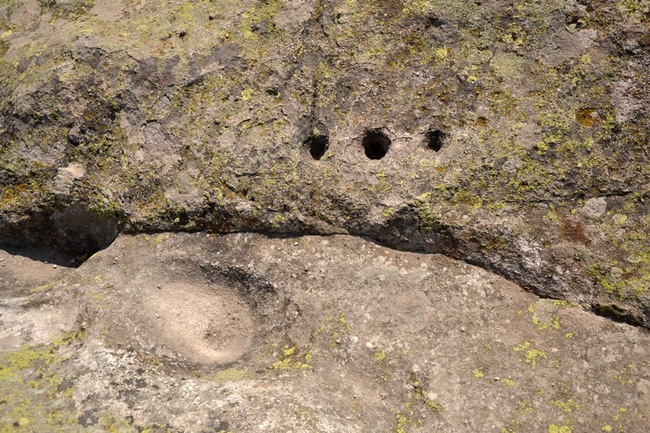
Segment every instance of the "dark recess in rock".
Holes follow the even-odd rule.
[[[594,304],[592,307],[592,312],[598,315],[614,321],[624,323],[635,326],[642,326],[647,327],[648,323],[644,323],[643,319],[639,319],[639,317],[634,315],[633,313],[614,304]]]
[[[119,231],[119,225],[116,217],[85,209],[82,205],[76,204],[69,207],[48,213],[34,214],[29,218],[14,222],[0,221],[0,244],[7,248],[15,247],[22,249],[24,255],[39,260],[42,255],[52,256],[49,260],[61,265],[79,265],[94,253],[110,245],[117,236]],[[69,257],[74,257],[74,263],[70,263]],[[54,256],[60,256],[59,260],[53,259]]]
[[[326,135],[319,134],[317,135],[311,135],[305,140],[304,145],[309,148],[310,153],[313,159],[320,160],[324,155],[329,147],[329,137]]]
[[[226,421],[221,421],[216,427],[214,431],[218,432],[223,431],[228,431],[230,428],[230,426],[228,422]]]
[[[85,411],[81,416],[78,417],[78,423],[83,426],[86,427],[91,426],[97,423],[98,422],[98,418],[96,415],[97,410],[95,409]]]
[[[68,142],[73,146],[78,146],[81,144],[85,144],[86,138],[85,140],[84,133],[85,135],[85,130],[81,130],[79,127],[75,125],[70,131],[68,135]]]
[[[442,148],[446,137],[446,133],[438,129],[432,129],[427,132],[426,137],[427,147],[432,150],[436,152],[440,151]]]
[[[365,151],[365,155],[370,159],[377,160],[382,159],[387,153],[391,144],[391,140],[382,132],[379,130],[367,130],[362,141],[362,145]]]
[[[585,22],[580,16],[574,15],[569,15],[566,19],[566,25],[567,29],[572,30],[574,31],[582,28],[585,26]]]
[[[426,20],[427,22],[427,26],[432,27],[438,28],[444,25],[445,23],[443,20],[438,17],[434,15],[429,15]]]

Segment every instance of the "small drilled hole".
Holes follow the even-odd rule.
[[[429,15],[426,20],[428,26],[438,28],[444,25],[445,23],[443,20],[434,15]]]
[[[366,156],[370,159],[376,160],[381,159],[386,155],[391,144],[391,140],[382,132],[377,130],[369,130],[363,138],[362,144],[364,148]]]
[[[444,143],[446,135],[443,131],[437,129],[428,131],[426,135],[427,147],[432,150],[436,152],[440,151]]]
[[[327,150],[329,146],[329,137],[325,135],[310,135],[304,143],[309,149],[311,155],[314,160],[319,160],[323,157]]]

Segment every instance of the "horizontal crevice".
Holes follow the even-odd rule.
[[[500,267],[490,262],[488,258],[484,259],[465,250],[461,239],[455,239],[453,228],[440,224],[434,230],[426,233],[427,239],[418,239],[419,231],[407,213],[401,216],[404,233],[400,232],[399,221],[394,221],[392,225],[372,228],[368,231],[351,229],[346,232],[322,232],[305,226],[299,230],[287,231],[270,230],[266,227],[244,229],[233,227],[232,230],[210,227],[209,223],[185,230],[151,229],[120,227],[116,219],[92,215],[78,208],[68,210],[55,216],[37,218],[7,230],[7,223],[0,227],[0,244],[8,252],[44,262],[64,266],[78,266],[91,255],[111,244],[120,232],[131,235],[141,234],[207,232],[218,234],[254,233],[273,238],[296,238],[304,236],[330,236],[339,235],[358,236],[383,247],[399,251],[429,254],[440,254],[495,273],[543,299],[563,299],[559,296],[550,296],[545,287],[532,285],[511,269]],[[611,304],[596,303],[587,307],[595,314],[608,319],[634,326],[648,328],[649,324],[643,315],[619,306]],[[386,236],[375,236],[371,231],[384,232]],[[549,286],[554,281],[548,280]],[[392,236],[390,230],[395,231]]]
[[[649,327],[641,321],[633,314],[629,311],[614,304],[602,304],[598,303],[591,306],[591,311],[595,314],[613,321],[639,327]]]
[[[4,250],[12,254],[21,255],[31,259],[69,267],[78,266],[94,253],[109,246],[121,231],[118,217],[97,212],[85,208],[77,203],[69,207],[50,212],[37,213],[15,222],[0,219],[0,244]]]

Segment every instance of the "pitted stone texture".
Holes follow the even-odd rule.
[[[349,236],[273,238],[253,234],[213,235],[202,233],[189,235],[172,234],[123,236],[56,286],[81,299],[79,321],[87,328],[83,344],[61,365],[72,389],[72,413],[87,423],[108,417],[127,431],[163,425],[175,432],[203,432],[217,425],[241,432],[296,431],[462,431],[491,432],[505,429],[541,433],[563,428],[575,431],[598,431],[609,426],[640,433],[647,424],[650,337],[646,330],[606,320],[567,302],[540,298],[484,270],[438,255],[400,252]],[[56,405],[70,405],[59,395]]]

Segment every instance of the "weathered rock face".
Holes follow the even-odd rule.
[[[252,1],[40,1],[1,2],[0,125],[0,241],[5,243],[51,245],[81,256],[108,244],[120,232],[213,230],[313,234],[346,233],[369,236],[396,248],[443,253],[491,269],[540,295],[580,302],[618,319],[649,326],[650,247],[648,126],[650,49],[648,7],[643,2],[550,0],[541,2],[511,1]]]
[[[599,317],[573,303],[540,298],[487,271],[437,254],[400,252],[351,236],[273,238],[252,234],[163,234],[123,236],[58,282],[0,304],[0,350],[15,350],[0,356],[0,425],[41,431],[264,432],[274,431],[345,432],[572,432],[618,431],[645,433],[650,421],[650,336],[647,330]],[[48,281],[41,264],[13,255],[0,256],[5,266],[19,272],[34,267]],[[67,332],[53,342],[52,333]]]
[[[647,137],[650,130],[650,9],[643,1],[543,1],[355,0],[319,1],[243,0],[183,1],[0,0],[0,244],[66,255],[59,265],[79,264],[123,233],[198,231],[216,233],[247,231],[289,235],[361,235],[394,249],[446,255],[491,270],[542,297],[564,300],[617,320],[650,328],[650,157]],[[648,373],[635,356],[645,356],[646,334],[528,294],[509,295],[472,285],[461,295],[458,284],[439,292],[394,274],[384,293],[359,275],[339,271],[319,288],[301,273],[304,292],[273,273],[291,245],[269,243],[278,258],[258,259],[272,270],[200,266],[194,242],[179,241],[179,254],[153,258],[123,255],[179,280],[157,289],[143,272],[111,273],[112,291],[91,261],[57,288],[43,287],[45,295],[29,295],[42,269],[24,270],[13,257],[0,275],[6,323],[13,322],[5,349],[31,335],[37,343],[51,341],[51,328],[76,329],[57,308],[79,297],[78,313],[93,336],[78,354],[67,353],[82,343],[72,337],[55,344],[70,362],[59,365],[47,353],[20,349],[11,359],[25,355],[74,376],[76,407],[86,407],[82,425],[100,425],[98,413],[138,417],[137,425],[164,423],[137,384],[159,379],[187,393],[156,394],[171,413],[187,409],[175,400],[186,397],[208,402],[216,391],[232,395],[232,407],[198,409],[186,423],[228,421],[216,430],[267,431],[277,428],[368,431],[416,426],[429,409],[426,427],[460,431],[498,428],[548,431],[579,425],[592,432],[626,418],[625,432],[648,423]],[[209,374],[250,378],[276,363],[309,366],[306,372],[213,386]],[[541,382],[556,367],[568,374],[596,365],[582,382],[570,379],[581,399]],[[261,407],[279,406],[261,385],[286,398],[279,418],[246,424]],[[463,305],[477,302],[471,321],[484,327],[451,335]],[[467,374],[458,358],[466,346],[475,370],[500,379],[489,383]],[[191,362],[235,362],[243,364],[227,373],[191,368]],[[330,374],[308,376],[319,367],[304,358],[319,343]],[[459,409],[473,405],[462,390],[472,389],[487,409],[468,418]],[[20,326],[38,304],[47,319],[28,332]],[[163,360],[160,368],[182,372],[153,378],[152,364],[143,367],[141,356]],[[555,328],[555,315],[570,322],[581,339],[569,339]],[[567,408],[566,415],[526,415],[528,406]],[[179,337],[201,316],[201,338],[179,343]],[[442,258],[389,252],[395,260],[446,261]],[[223,312],[231,312],[239,327],[222,336]],[[357,378],[355,387],[326,388],[333,378]],[[528,352],[546,367],[541,377],[529,372]],[[359,283],[354,293],[341,292],[342,276]],[[511,426],[493,417],[507,401]],[[382,300],[392,304],[388,319],[375,317]],[[63,270],[46,269],[42,284],[51,284]],[[304,396],[302,381],[329,392]],[[441,297],[449,296],[456,314],[446,317]],[[627,419],[620,408],[630,409],[638,396],[637,411]],[[375,382],[386,367],[391,371],[387,383]],[[176,321],[170,305],[190,318]],[[174,418],[174,429],[188,428],[180,416]],[[263,349],[259,335],[278,345]],[[493,312],[503,310],[508,319],[500,323]],[[144,375],[141,382],[126,382],[132,374]],[[388,360],[372,358],[383,351],[392,353]],[[333,303],[312,308],[322,296]],[[348,320],[358,326],[358,334],[344,326]],[[121,383],[115,397],[108,383]],[[423,352],[434,350],[438,365]],[[183,261],[183,247],[195,252]],[[513,382],[527,387],[499,389]],[[353,396],[373,396],[357,404]],[[493,348],[481,353],[483,340]],[[458,270],[461,281],[473,278]],[[420,274],[403,265],[407,275]],[[324,413],[341,406],[340,414]]]

